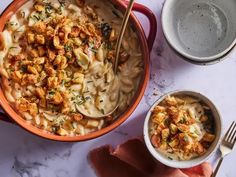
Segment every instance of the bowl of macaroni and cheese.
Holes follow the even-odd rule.
[[[114,129],[127,119],[139,103],[146,87],[149,75],[149,50],[153,43],[156,32],[156,23],[154,15],[146,8],[136,3],[135,9],[148,15],[152,25],[148,41],[141,26],[136,17],[132,14],[122,42],[122,46],[119,58],[118,74],[113,71],[116,43],[126,5],[118,1],[66,0],[16,0],[2,13],[0,24],[0,38],[1,42],[0,51],[0,71],[1,79],[0,102],[3,109],[14,121],[28,131],[45,138],[61,141],[80,141],[98,137]],[[111,115],[105,116],[118,105],[118,109]],[[97,115],[98,118],[91,118],[85,115]]]
[[[155,158],[166,165],[176,168],[187,168],[195,166],[207,160],[207,159],[215,150],[219,142],[221,134],[221,118],[217,109],[211,101],[200,93],[189,91],[175,91],[167,94],[160,98],[151,108],[147,115],[144,126],[144,138],[148,149]]]

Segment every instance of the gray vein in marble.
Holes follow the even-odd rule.
[[[154,45],[157,47],[153,49],[155,50],[153,50],[156,55],[158,56],[162,56],[162,54],[164,51],[163,38],[157,39],[157,42],[154,43],[158,45]]]
[[[128,133],[126,132],[121,131],[117,130],[118,131],[114,131],[114,133],[124,136],[128,136]]]
[[[69,159],[72,153],[72,148],[74,144],[75,143],[66,143],[52,142],[48,142],[46,143],[42,141],[42,142],[37,143],[40,148],[45,152],[51,152],[51,154],[47,155],[44,159],[44,160],[55,159],[59,158],[60,159],[65,160]]]
[[[66,160],[70,158],[71,154],[72,154],[71,149],[68,149],[68,150],[60,154],[61,153],[54,153],[53,156],[57,158],[59,158],[63,160]]]
[[[39,171],[40,167],[46,167],[46,165],[44,165],[41,163],[37,162],[33,162],[25,163],[21,161],[16,157],[15,157],[13,166],[12,167],[12,172],[20,176],[21,177],[40,177],[40,173]]]
[[[47,155],[44,159],[45,161],[52,160],[60,159],[63,160],[67,160],[71,157],[72,151],[73,150],[69,149],[64,152],[57,152]]]

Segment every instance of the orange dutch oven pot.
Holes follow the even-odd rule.
[[[0,90],[0,104],[5,113],[0,113],[0,119],[6,121],[10,122],[15,123],[23,128],[28,131],[34,134],[44,138],[57,141],[74,142],[83,141],[99,137],[111,131],[123,123],[133,112],[138,105],[141,100],[143,96],[149,79],[150,71],[150,52],[152,48],[156,35],[157,29],[157,24],[155,16],[151,11],[151,10],[144,6],[136,3],[133,8],[133,10],[141,13],[145,15],[148,19],[150,23],[150,29],[149,36],[146,38],[144,31],[141,25],[138,20],[132,12],[129,23],[132,23],[135,28],[139,38],[142,52],[143,55],[144,71],[139,87],[130,105],[123,114],[122,114],[110,125],[102,129],[83,136],[76,136],[72,137],[68,136],[60,136],[49,133],[42,130],[28,123],[16,112],[14,110],[9,104],[3,93],[2,88]],[[14,0],[4,11],[1,15],[0,20],[0,31],[3,31],[5,25],[7,21],[27,0]],[[123,12],[125,12],[128,2],[124,1],[116,0],[111,0],[111,3],[116,7]]]

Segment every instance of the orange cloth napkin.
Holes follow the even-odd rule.
[[[103,146],[99,148],[92,150],[89,154],[89,159],[93,168],[98,177],[210,177],[212,173],[212,168],[210,164],[206,162],[198,166],[192,168],[186,169],[177,169],[166,166],[157,161],[151,156],[146,147],[143,141],[139,139],[132,139],[120,145],[114,150],[110,145]]]

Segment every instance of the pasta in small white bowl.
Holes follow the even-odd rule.
[[[216,150],[220,140],[222,128],[221,117],[215,105],[206,97],[199,93],[192,91],[181,90],[168,93],[164,95],[156,101],[147,114],[144,124],[144,128],[143,130],[145,143],[149,151],[155,159],[170,167],[179,168],[189,168],[200,164],[207,160]]]

